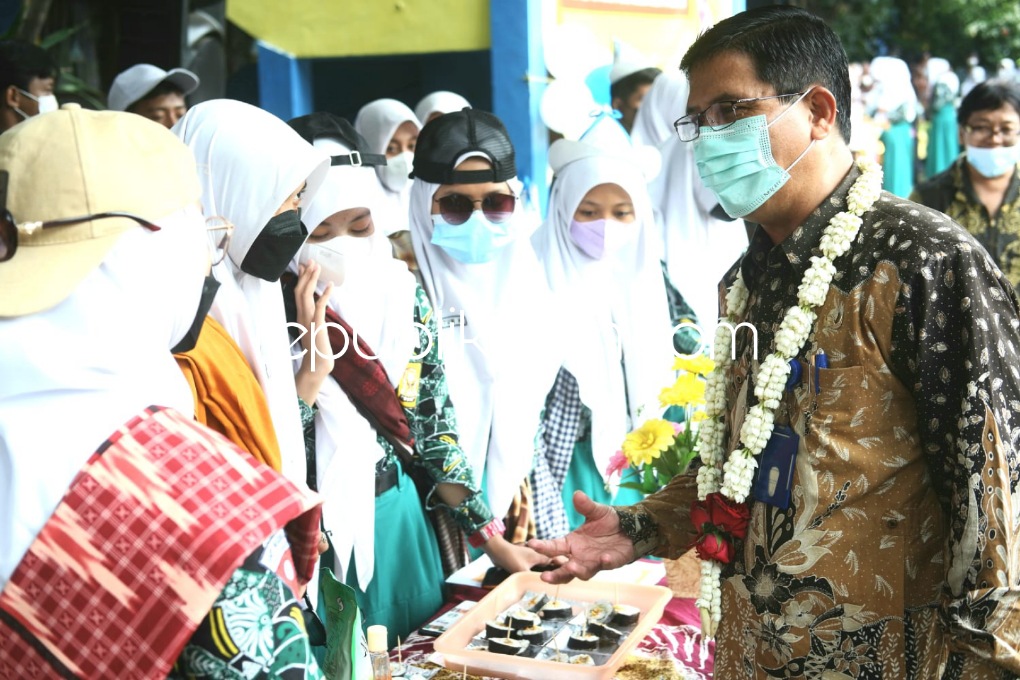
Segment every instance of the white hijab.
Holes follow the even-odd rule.
[[[196,206],[154,221],[163,228],[158,233],[134,228],[123,235],[98,268],[88,275],[69,297],[50,310],[22,317],[0,319],[0,483],[0,591],[60,502],[74,478],[97,447],[134,416],[150,405],[167,406],[191,418],[194,412],[191,392],[169,349],[183,338],[195,319],[207,260],[203,220]]]
[[[422,127],[426,125],[430,116],[435,113],[445,114],[462,110],[471,106],[469,102],[461,95],[447,91],[436,91],[424,97],[415,107],[414,112]]]
[[[873,113],[892,114],[899,111],[906,122],[911,123],[916,119],[918,102],[912,81],[910,69],[906,62],[899,58],[882,56],[874,58],[871,63],[869,71],[875,83],[867,96],[868,109]]]
[[[355,118],[354,127],[367,141],[370,153],[385,154],[390,141],[398,128],[405,122],[411,122],[420,130],[421,124],[414,112],[406,105],[396,99],[382,98],[369,103],[361,108]],[[385,203],[377,210],[376,223],[387,235],[408,229],[408,218],[410,187],[410,182],[400,192],[390,191],[380,180],[380,186],[384,193]],[[381,177],[382,168],[376,168],[377,177]]]
[[[657,76],[637,112],[631,135],[634,145],[644,145],[658,147],[675,134],[673,121],[685,115],[689,92],[689,85],[685,74],[678,70],[669,70]]]
[[[578,380],[581,401],[591,410],[593,457],[603,479],[610,458],[620,447],[628,430],[660,411],[657,394],[672,381],[672,335],[664,281],[659,263],[658,240],[653,231],[654,220],[643,178],[638,169],[619,157],[605,154],[584,157],[566,164],[557,174],[551,191],[548,218],[532,238],[555,298],[555,312],[566,320],[565,340],[568,351],[563,366]],[[634,204],[638,236],[611,259],[595,260],[581,252],[570,236],[570,224],[581,201],[592,188],[605,183],[619,184],[630,196]],[[625,370],[621,370],[619,345],[622,345]]]
[[[256,107],[232,100],[212,100],[192,107],[172,130],[192,149],[198,163],[205,215],[225,217],[236,226],[225,260],[214,268],[214,275],[221,285],[210,313],[238,344],[265,393],[280,448],[284,476],[305,489],[306,469],[303,432],[301,426],[281,286],[244,273],[240,267],[253,242],[285,200],[307,180],[302,208],[313,198],[329,167],[329,157],[313,148],[281,120]]]
[[[484,470],[489,506],[497,517],[505,515],[522,481],[530,472],[534,455],[534,442],[546,398],[562,362],[561,334],[553,313],[550,295],[521,217],[520,200],[512,218],[515,240],[500,250],[491,262],[471,265],[462,263],[431,242],[434,228],[430,213],[434,195],[440,186],[415,178],[411,190],[411,231],[413,246],[425,287],[440,322],[459,319],[462,312],[465,323],[441,331],[441,343],[450,395],[456,409],[460,444],[471,464],[477,481],[481,482]],[[521,184],[514,178],[507,183],[519,196]]]
[[[365,591],[374,576],[375,465],[386,454],[378,441],[376,429],[359,413],[335,379],[326,379],[317,398],[316,433],[316,475],[318,490],[323,498],[323,521],[335,552],[334,571],[342,581],[347,581],[349,564],[353,555],[360,587]],[[371,236],[360,239],[372,244],[367,260],[345,268],[343,282],[334,285],[329,304],[376,353],[395,390],[415,349],[417,334],[412,326],[417,284],[404,263],[393,258],[388,239],[377,229]],[[333,166],[320,190],[312,200],[307,212],[309,230],[314,230],[323,220],[340,211],[358,207],[372,208],[381,199],[374,173],[367,167]],[[318,139],[312,144],[332,156],[350,153],[346,146],[333,139]],[[307,243],[292,264],[292,270],[311,259]],[[320,277],[319,294],[327,284]]]

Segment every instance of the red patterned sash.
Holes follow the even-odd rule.
[[[237,566],[273,533],[284,526],[299,578],[306,582],[312,577],[317,556],[319,502],[215,433],[173,411],[153,407],[123,426],[89,459],[0,594],[0,677],[163,678]]]

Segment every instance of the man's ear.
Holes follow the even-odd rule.
[[[817,139],[824,139],[836,129],[837,107],[835,96],[828,89],[818,85],[806,96],[812,115],[812,138]]]
[[[20,100],[21,95],[16,85],[11,85],[3,92],[3,104],[9,108],[19,108]]]
[[[613,97],[611,100],[611,107],[615,110],[620,111],[623,109],[619,108],[623,105],[624,101],[621,97]]]

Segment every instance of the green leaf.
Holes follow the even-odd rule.
[[[75,26],[67,27],[56,31],[44,37],[40,41],[39,46],[46,50],[48,50],[69,38],[86,26],[82,23]]]

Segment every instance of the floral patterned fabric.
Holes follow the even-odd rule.
[[[911,199],[946,214],[960,224],[983,245],[1014,287],[1020,286],[1020,199],[1020,177],[1014,172],[997,215],[991,216],[977,197],[966,170],[966,156],[962,155],[945,171],[926,182],[919,184],[911,195]]]
[[[834,262],[837,270],[812,335],[799,356],[803,379],[788,391],[777,413],[777,424],[789,425],[800,437],[789,510],[752,501],[749,533],[724,574],[716,656],[717,678],[1014,678],[1020,671],[1020,475],[1015,446],[1020,433],[1013,413],[1020,408],[1018,303],[1010,285],[973,238],[940,214],[883,192],[849,252]],[[760,228],[740,266],[750,292],[746,321],[757,328],[757,357],[766,357],[785,310],[796,303],[798,287],[829,219],[843,208],[847,191],[859,172],[854,168],[833,194],[792,235],[776,247]],[[689,508],[695,489],[688,474],[632,510],[652,518],[660,528],[657,553],[675,558],[690,542]],[[746,409],[754,403],[753,380],[758,368],[752,332],[740,331],[728,387],[728,450],[735,448]],[[828,357],[829,368],[816,372],[810,360],[820,348]],[[735,280],[736,266],[724,283]]]

